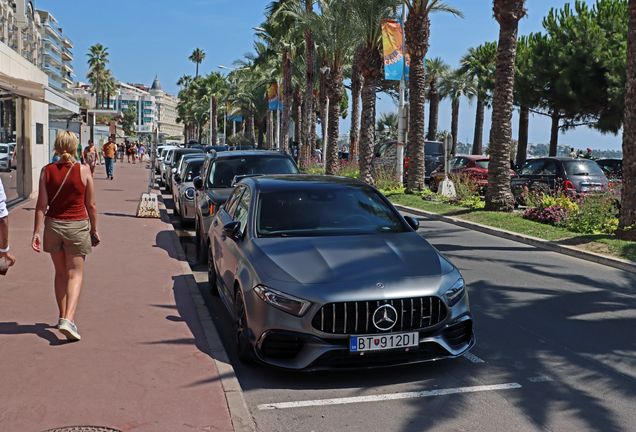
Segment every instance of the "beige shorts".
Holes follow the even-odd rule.
[[[90,225],[88,219],[83,220],[63,221],[47,218],[45,217],[44,223],[43,250],[49,253],[57,253],[63,249],[67,254],[74,255],[89,255],[92,251],[92,247],[90,237]]]

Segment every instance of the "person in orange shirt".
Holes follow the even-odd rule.
[[[108,143],[102,146],[102,153],[104,157],[107,176],[111,181],[114,177],[113,174],[114,160],[117,147],[115,143],[114,136],[110,135]]]

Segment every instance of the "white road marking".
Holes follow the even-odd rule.
[[[473,354],[469,352],[463,355],[466,359],[474,363],[484,363],[486,362]]]
[[[491,385],[456,388],[416,392],[409,392],[368,396],[364,396],[340,398],[276,403],[258,405],[257,408],[261,410],[282,409],[317,406],[338,405],[367,402],[371,402],[395,400],[426,397],[447,395],[489,391],[503,390],[521,388],[522,386],[517,383],[506,383],[508,384]]]
[[[531,377],[527,377],[528,381],[535,383],[542,382],[546,382],[551,381],[553,380],[549,377],[542,374],[538,374],[537,376]]]

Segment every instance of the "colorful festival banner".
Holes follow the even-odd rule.
[[[385,80],[401,80],[404,72],[404,45],[403,30],[400,22],[395,20],[382,20],[382,36],[384,60]]]
[[[267,92],[268,110],[277,110],[279,105],[278,84],[276,83],[267,84]]]
[[[405,81],[409,81],[410,67],[410,56],[409,54],[405,54],[405,60],[404,75],[404,79]],[[424,67],[425,65],[425,60],[424,62]]]
[[[231,106],[229,101],[227,101],[226,104],[226,120],[229,121],[241,122],[242,120],[242,115],[236,115],[240,113],[238,111],[233,113],[232,114],[233,106],[232,104]]]

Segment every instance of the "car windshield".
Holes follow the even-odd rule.
[[[444,151],[444,147],[443,144],[436,142],[426,142],[425,145],[425,155],[443,155]]]
[[[475,163],[476,166],[483,169],[488,169],[489,160],[476,160]]]
[[[269,192],[260,194],[256,217],[256,228],[258,237],[292,237],[356,235],[361,234],[407,232],[406,228],[399,217],[376,192],[370,189],[336,188],[295,191]]]
[[[565,171],[567,175],[578,176],[602,176],[604,175],[600,167],[594,161],[585,159],[586,160],[580,160],[564,161],[563,163]]]
[[[298,169],[292,160],[286,157],[264,156],[256,157],[230,158],[217,159],[210,170],[208,181],[212,187],[231,187],[234,176],[257,174],[295,174],[299,172]]]

